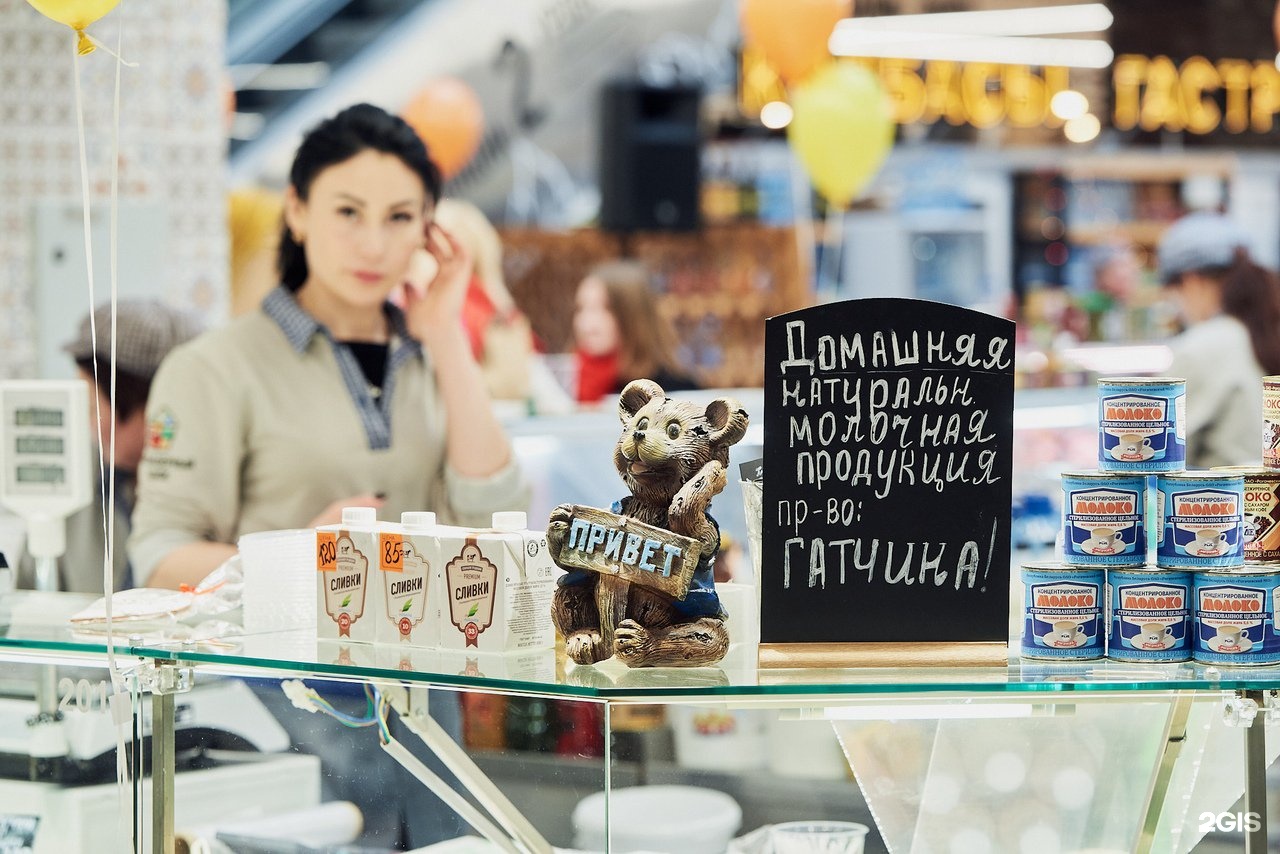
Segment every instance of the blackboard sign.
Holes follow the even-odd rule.
[[[859,664],[919,660],[923,649],[938,663],[986,663],[1003,660],[1008,639],[1014,322],[979,312],[929,301],[880,298],[831,303],[771,318],[766,321],[766,355],[761,602],[761,664]]]

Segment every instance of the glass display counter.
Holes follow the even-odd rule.
[[[635,785],[660,793],[672,784],[729,795],[736,808],[707,850],[769,852],[763,826],[791,819],[858,819],[874,827],[867,852],[1192,851],[1207,831],[1243,832],[1234,850],[1267,851],[1265,768],[1276,757],[1264,734],[1280,720],[1280,668],[1231,669],[1189,664],[1142,666],[1118,662],[1042,663],[1012,661],[1007,667],[791,670],[757,669],[752,648],[733,648],[720,666],[687,670],[571,666],[553,653],[488,658],[314,640],[311,632],[204,635],[162,641],[124,628],[114,648],[115,689],[103,640],[73,633],[65,620],[86,597],[18,592],[0,599],[0,648],[7,715],[5,826],[34,815],[32,851],[109,850],[83,841],[131,825],[141,851],[167,851],[202,839],[241,840],[231,851],[389,850],[401,844],[442,851],[542,851],[572,847],[676,851],[709,829],[719,801],[682,816],[678,804],[634,810],[625,798]],[[459,743],[460,708],[482,716],[486,700],[506,700],[505,743],[488,745],[474,732]],[[297,847],[296,839],[353,821],[363,825],[362,848]],[[662,707],[679,744],[677,763],[655,748],[636,712]],[[123,693],[126,713],[117,718],[130,778],[144,781],[116,790],[110,693]],[[347,718],[346,726],[304,709],[315,697]],[[297,834],[292,847],[265,848],[262,840],[285,827]],[[550,704],[564,723],[549,734],[537,715]],[[382,725],[359,726],[376,692]],[[119,792],[137,809],[112,809],[102,792]],[[40,713],[62,724],[56,737],[40,731]]]

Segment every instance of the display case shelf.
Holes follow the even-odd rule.
[[[780,697],[834,700],[867,696],[924,694],[1017,695],[1088,693],[1280,691],[1280,666],[1230,667],[1196,663],[1148,664],[1107,660],[1076,661],[1020,659],[1014,645],[1006,667],[758,668],[753,649],[737,644],[719,665],[696,668],[629,668],[612,661],[589,667],[575,666],[554,650],[502,655],[420,650],[415,658],[402,658],[398,647],[317,640],[313,630],[228,635],[214,639],[161,641],[131,632],[128,622],[119,624],[116,655],[222,670],[310,673],[357,680],[386,679],[451,688],[517,692],[556,698],[638,702],[705,699],[722,700]],[[106,657],[105,642],[80,636],[63,621],[36,622],[0,622],[0,651],[81,657]],[[66,604],[88,601],[78,594],[15,593],[18,601],[40,602],[44,614],[68,613]]]
[[[752,647],[736,646],[719,666],[689,669],[629,669],[614,663],[575,668],[551,651],[529,656],[401,655],[399,649],[320,641],[308,630],[184,640],[176,626],[171,642],[123,623],[114,651],[139,672],[185,674],[178,680],[141,679],[137,684],[153,694],[151,715],[157,733],[173,733],[175,709],[190,686],[247,679],[296,743],[342,750],[343,761],[324,757],[326,786],[342,778],[351,790],[367,790],[378,774],[368,762],[375,731],[341,730],[320,736],[305,727],[320,721],[293,708],[279,687],[299,675],[324,693],[366,685],[394,691],[430,688],[423,696],[520,695],[604,706],[605,756],[598,758],[474,750],[474,777],[501,792],[556,846],[570,845],[566,806],[598,792],[611,799],[624,785],[683,783],[718,789],[742,800],[753,824],[795,818],[852,817],[878,825],[867,852],[938,850],[932,846],[966,840],[954,817],[992,814],[982,832],[1002,846],[1014,819],[994,806],[1014,795],[1027,803],[1027,827],[1049,828],[1070,844],[1138,851],[1192,851],[1203,835],[1196,820],[1210,810],[1227,811],[1246,788],[1246,768],[1265,768],[1277,750],[1263,736],[1279,716],[1280,668],[1219,668],[1197,664],[1141,665],[1112,661],[1068,662],[1011,660],[1006,667],[947,668],[760,669]],[[814,724],[835,735],[858,784],[811,784],[829,795],[822,804],[799,796],[783,809],[756,791],[774,770],[701,773],[662,761],[625,759],[612,742],[611,710],[637,703],[665,705],[689,720],[699,708],[720,716],[765,716],[772,726]],[[14,593],[0,599],[0,658],[32,671],[64,666],[105,668],[107,650],[101,639],[77,636],[66,621],[89,597],[66,594]],[[186,824],[199,773],[178,772],[176,788],[152,789],[157,841]],[[1086,774],[1088,791],[1049,785],[1036,774],[1058,777]],[[1266,784],[1255,781],[1244,811],[1262,810]],[[169,756],[152,758],[151,767],[172,768],[172,739],[153,739]],[[1001,780],[999,769],[1021,761],[1026,779]],[[397,789],[403,810],[415,795],[413,786]],[[783,754],[802,750],[783,735]],[[549,813],[536,806],[549,798],[559,806]],[[1267,850],[1256,838],[1250,851]],[[1249,703],[1258,715],[1250,728]]]

